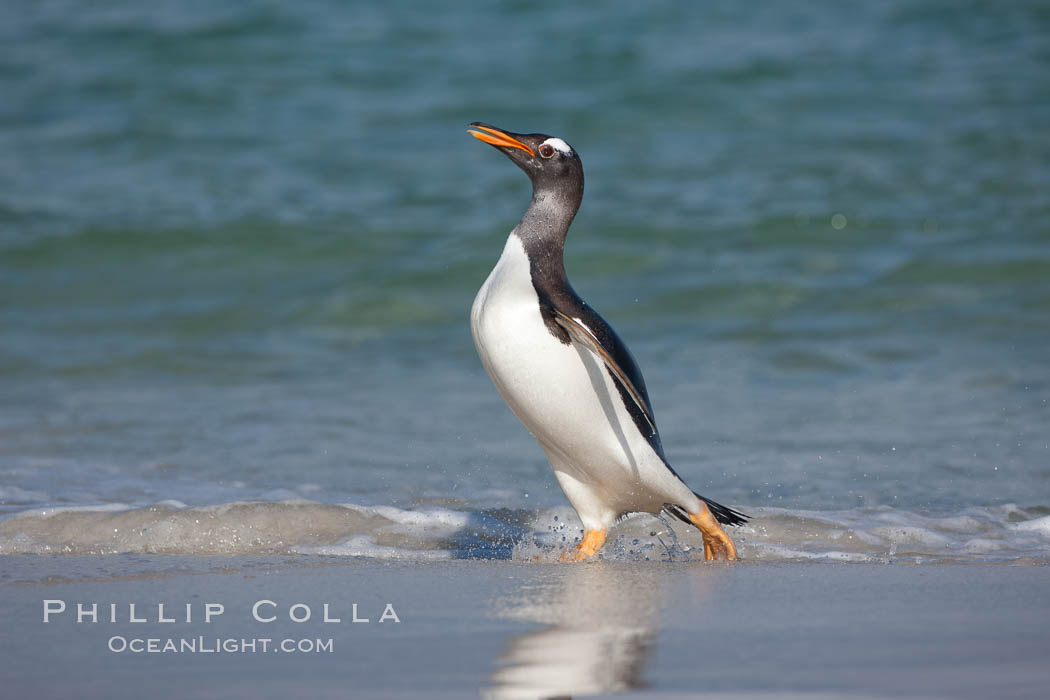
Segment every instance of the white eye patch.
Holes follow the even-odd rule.
[[[571,147],[566,142],[561,139],[556,137],[552,137],[543,142],[541,145],[549,145],[567,156],[573,152]]]

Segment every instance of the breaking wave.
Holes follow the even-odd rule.
[[[536,510],[460,510],[422,505],[413,509],[296,500],[279,502],[236,502],[196,508],[171,500],[146,507],[109,506],[33,509],[7,516],[0,524],[0,554],[105,554],[132,553],[216,555],[249,554],[301,554],[427,561],[437,559],[508,559],[524,561],[554,561],[577,541],[581,533],[578,520],[569,506]],[[773,508],[749,509],[750,523],[731,531],[743,561],[821,560],[847,562],[917,563],[921,562],[1050,564],[1050,508],[1007,505],[969,508],[952,514],[926,515],[887,507],[829,511],[810,511]],[[684,525],[648,515],[636,515],[617,525],[601,555],[604,559],[684,561],[702,559],[698,533]]]

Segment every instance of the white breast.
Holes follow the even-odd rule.
[[[547,328],[540,313],[538,297],[532,283],[528,258],[519,237],[511,234],[497,264],[474,300],[471,316],[472,332],[481,361],[503,399],[545,450],[557,477],[587,528],[608,528],[619,514],[630,511],[658,511],[664,502],[692,505],[694,496],[667,468],[635,426],[600,358],[582,346],[561,343]]]

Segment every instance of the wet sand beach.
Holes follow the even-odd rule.
[[[480,561],[412,563],[325,557],[64,557],[8,556],[0,595],[5,653],[0,679],[8,697],[112,697],[268,698],[307,694],[313,697],[449,697],[530,698],[624,692],[624,697],[782,698],[1036,698],[1049,687],[1050,569],[1043,566],[702,563],[604,562],[570,565]],[[98,604],[98,622],[76,621],[76,604]],[[185,646],[182,651],[162,651],[168,639]],[[223,607],[205,623],[206,605]],[[292,653],[277,647],[292,639]]]

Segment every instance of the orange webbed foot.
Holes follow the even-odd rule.
[[[565,552],[560,558],[564,561],[579,562],[591,557],[599,551],[605,542],[606,538],[606,530],[586,530],[583,537],[574,550],[569,552]]]
[[[701,503],[702,507],[701,513],[689,513],[689,520],[700,530],[703,540],[705,560],[709,561],[722,558],[728,561],[736,561],[737,557],[735,546],[705,503]]]

